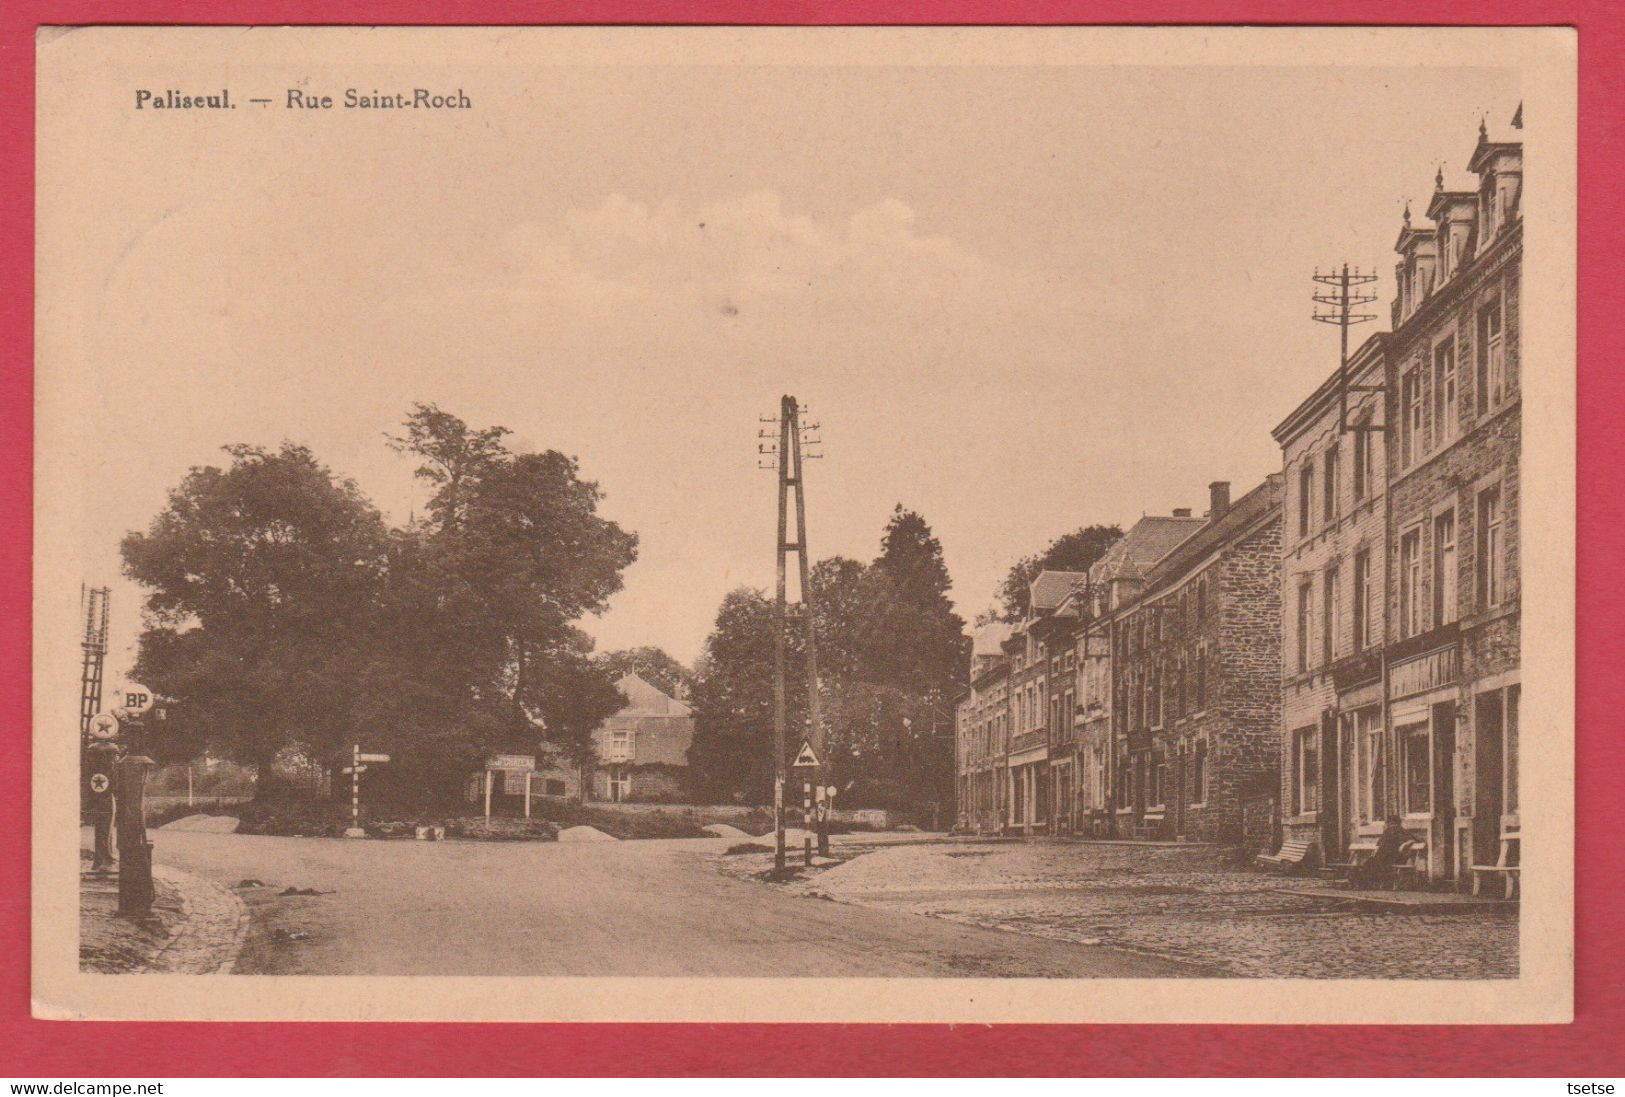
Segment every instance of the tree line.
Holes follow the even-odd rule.
[[[388,444],[418,463],[414,473],[432,488],[426,515],[392,527],[353,481],[337,476],[305,446],[227,446],[228,463],[191,468],[147,530],[128,533],[120,545],[126,573],[149,590],[134,675],[165,698],[166,731],[155,747],[174,760],[207,750],[257,767],[262,792],[273,791],[274,759],[289,747],[327,765],[342,763],[354,742],[394,758],[368,777],[382,796],[448,803],[494,750],[534,751],[539,733],[572,760],[591,760],[591,730],[623,704],[613,667],[592,658],[592,642],[576,622],[604,611],[637,553],[638,537],[596,513],[603,492],[564,453],[513,451],[503,427],[476,428],[432,405],[418,404]]]

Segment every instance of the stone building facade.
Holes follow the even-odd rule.
[[[1071,620],[1076,669],[1078,786],[1074,830],[1096,837],[1132,836],[1135,819],[1132,802],[1122,798],[1128,782],[1119,778],[1120,760],[1127,757],[1127,730],[1113,723],[1114,688],[1112,644],[1114,622],[1134,604],[1144,587],[1145,576],[1156,562],[1206,523],[1204,518],[1193,517],[1187,508],[1166,516],[1143,516],[1090,567],[1086,587],[1073,593],[1057,614]]]
[[[1447,191],[1441,171],[1427,212],[1432,228],[1405,224],[1396,248],[1400,255],[1386,373],[1388,487],[1387,696],[1393,751],[1388,805],[1426,845],[1430,876],[1464,881],[1472,864],[1495,864],[1504,837],[1518,832],[1517,773],[1520,643],[1519,521],[1520,402],[1521,144],[1490,141],[1483,126],[1467,167],[1475,178],[1472,190]]]
[[[591,798],[604,801],[669,801],[682,799],[687,787],[688,753],[693,741],[694,723],[691,711],[683,701],[673,698],[633,673],[619,679],[616,686],[627,699],[627,704],[592,732],[598,763],[591,769],[589,786]]]
[[[996,834],[1004,828],[1008,778],[1009,694],[1009,664],[1002,647],[1010,632],[1008,625],[994,623],[980,627],[973,637],[969,682],[956,702],[956,764],[957,830],[967,833]]]
[[[1186,838],[1217,843],[1264,845],[1269,839],[1267,824],[1248,833],[1248,818],[1268,819],[1267,813],[1248,813],[1248,803],[1272,800],[1278,779],[1280,710],[1280,568],[1281,476],[1276,473],[1232,505],[1227,482],[1213,483],[1207,521],[1154,565],[1145,576],[1143,591],[1113,621],[1114,722],[1124,730],[1117,798],[1124,815],[1132,814],[1132,834],[1150,838]]]
[[[1386,633],[1387,517],[1385,423],[1386,335],[1371,337],[1351,356],[1346,373],[1334,373],[1273,431],[1283,453],[1284,505],[1282,540],[1282,712],[1280,814],[1285,837],[1315,841],[1327,860],[1347,861],[1351,845],[1381,833],[1391,753],[1384,731],[1382,652]]]
[[[1428,876],[1466,884],[1473,864],[1492,864],[1520,844],[1517,779],[1520,642],[1519,576],[1521,144],[1491,141],[1483,126],[1468,165],[1472,189],[1447,190],[1441,169],[1422,225],[1407,210],[1399,237],[1391,332],[1369,340],[1351,360],[1348,382],[1352,416],[1340,423],[1341,385],[1335,375],[1277,428],[1287,485],[1287,532],[1282,573],[1284,665],[1281,800],[1286,835],[1315,838],[1324,859],[1347,860],[1351,846],[1369,845],[1392,815],[1423,845]],[[1356,498],[1355,470],[1382,490]],[[1336,499],[1327,496],[1329,464],[1337,464]]]

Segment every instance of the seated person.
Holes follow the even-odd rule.
[[[1397,815],[1388,815],[1383,831],[1371,856],[1355,867],[1350,878],[1357,886],[1370,887],[1388,882],[1394,874],[1394,868],[1402,861],[1401,851],[1406,842],[1410,840]]]

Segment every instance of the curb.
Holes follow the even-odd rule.
[[[229,974],[233,971],[247,934],[249,919],[247,908],[239,896],[220,886],[172,866],[154,863],[153,876],[172,889],[180,900],[182,921],[175,935],[153,956],[153,966],[159,971],[178,974]]]

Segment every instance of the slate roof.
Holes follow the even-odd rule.
[[[1046,570],[1039,573],[1030,586],[1030,608],[1035,612],[1056,609],[1075,587],[1081,587],[1087,579],[1087,573],[1075,571],[1056,571]]]
[[[1089,569],[1092,582],[1103,582],[1118,578],[1137,578],[1191,535],[1206,524],[1206,518],[1162,516],[1143,516]]]

